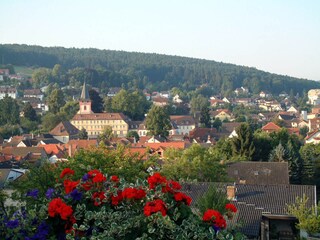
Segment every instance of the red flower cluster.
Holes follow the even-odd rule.
[[[204,213],[203,217],[203,221],[211,223],[213,223],[214,226],[220,228],[225,228],[226,226],[226,222],[225,220],[219,211],[214,210],[210,209],[209,209]]]
[[[61,198],[54,198],[49,204],[48,208],[48,212],[50,217],[54,217],[58,215],[60,215],[61,219],[66,220],[72,217],[73,210],[71,206],[69,206],[63,202]]]
[[[99,205],[103,204],[103,200],[107,197],[105,197],[105,192],[101,191],[103,192],[97,192],[93,193],[92,198],[94,201],[94,205],[97,206],[101,206]]]
[[[72,181],[68,179],[64,180],[64,186],[66,194],[68,194],[74,190],[76,188],[80,181]]]
[[[152,176],[148,177],[148,179],[147,180],[149,184],[149,188],[152,189],[156,189],[154,188],[158,185],[166,185],[167,181],[165,177],[161,176],[160,173],[154,173]]]
[[[119,177],[115,175],[113,175],[114,176],[111,176],[110,180],[113,182],[117,182],[115,183],[119,182]]]
[[[139,200],[145,197],[146,196],[146,192],[142,189],[133,188],[129,187],[131,188],[125,188],[122,193],[122,197],[125,199],[132,199]]]
[[[147,217],[157,212],[161,212],[162,216],[166,216],[166,210],[167,212],[166,206],[164,201],[160,199],[157,199],[151,202],[147,202],[144,208],[144,213]]]
[[[179,192],[178,192],[174,194],[174,197],[175,201],[179,202],[183,202],[187,205],[189,206],[190,205],[192,201],[191,197],[188,196],[183,193]]]
[[[166,186],[164,187],[162,187],[162,192],[164,193],[171,192],[169,193],[174,193],[176,191],[181,189],[182,188],[180,184],[178,182],[171,180],[170,180],[166,182]]]
[[[96,170],[92,170],[88,172],[88,173],[90,177],[94,183],[105,182],[106,180],[106,178],[100,171],[95,169]]]
[[[75,172],[73,172],[75,171],[69,168],[66,168],[61,172],[60,177],[61,179],[65,177],[67,175],[74,175]]]
[[[227,205],[226,203],[225,209],[228,211],[235,213],[237,212],[237,210],[236,206],[230,203],[228,203]]]
[[[117,196],[116,196],[112,194],[111,195],[111,203],[113,206],[117,206],[123,199],[122,192],[120,189],[117,193]]]

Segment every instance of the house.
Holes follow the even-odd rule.
[[[10,70],[8,69],[0,69],[0,75],[9,76],[10,72]]]
[[[71,139],[75,139],[78,138],[79,130],[78,128],[77,128],[68,121],[64,121],[62,122],[61,122],[53,129],[49,132],[53,137],[54,138],[61,142],[66,143]]]
[[[167,98],[167,99],[171,97],[171,95],[169,91],[161,91],[159,95],[161,96],[159,97]]]
[[[147,135],[149,131],[146,127],[145,121],[141,122],[143,123],[140,123],[137,131],[140,138],[143,136],[147,136]]]
[[[173,98],[173,100],[172,98],[173,103],[178,103],[179,104],[183,102],[183,100],[181,100],[179,95],[177,93]]]
[[[308,133],[305,139],[305,140],[306,145],[307,143],[318,144],[320,143],[320,130],[317,129],[313,131]]]
[[[39,101],[43,101],[44,95],[40,89],[26,89],[25,91],[24,89],[24,93],[23,97],[28,98],[37,98],[41,100]]]
[[[10,168],[4,169],[6,168],[1,168],[0,171],[0,189],[4,187],[6,183],[12,182],[16,180],[22,176],[26,173],[26,170],[24,169],[16,169]]]
[[[74,126],[79,130],[84,128],[87,132],[89,138],[96,138],[104,131],[107,126],[111,127],[114,134],[120,137],[126,136],[129,130],[129,118],[122,113],[93,113],[91,109],[91,102],[87,88],[85,83],[84,83],[79,103],[80,109],[78,113],[72,118],[71,123]]]
[[[79,140],[72,139],[67,143],[63,145],[64,149],[68,152],[68,156],[71,157],[73,157],[76,152],[81,149],[88,149],[93,148],[98,146],[98,142],[97,139]]]
[[[171,133],[170,135],[174,135],[178,134],[183,135],[189,135],[190,131],[194,129],[197,126],[193,117],[189,115],[171,115],[170,118],[172,125],[177,127],[176,133],[175,134]]]
[[[227,176],[237,184],[258,184],[262,185],[279,184],[289,184],[289,179],[288,162],[261,162],[250,161],[246,162],[237,162],[231,163],[227,165]]]
[[[223,101],[224,100],[216,99],[210,99],[210,106],[213,107],[218,107],[223,106],[227,103]]]
[[[110,88],[107,94],[108,97],[113,97],[120,92],[121,88],[117,87],[114,87]]]
[[[269,133],[276,132],[277,132],[281,130],[281,127],[280,127],[274,123],[272,122],[270,122],[268,123],[261,128],[263,132],[264,131]]]
[[[67,157],[67,153],[68,155],[67,151],[62,145],[58,144],[47,144],[45,145],[41,145],[39,146],[43,147],[48,157],[48,161],[51,163],[55,163],[59,161],[67,161],[66,155]]]
[[[237,96],[242,94],[246,94],[250,92],[249,91],[248,88],[242,87],[238,88],[237,87],[234,91],[234,92]]]
[[[0,149],[0,153],[13,156],[16,159],[14,160],[19,160],[23,162],[27,162],[33,164],[34,164],[42,160],[48,159],[46,153],[43,148],[44,147],[6,147],[1,150]]]
[[[6,95],[14,99],[16,99],[18,95],[18,92],[16,88],[14,87],[4,86],[0,86],[0,99],[3,99]]]
[[[227,109],[219,109],[211,112],[211,116],[214,118],[218,118],[222,121],[226,120],[230,120],[232,116],[232,113]]]
[[[252,99],[250,98],[237,98],[233,100],[233,103],[237,105],[241,105],[248,106],[252,105]]]
[[[309,132],[313,132],[312,131],[320,129],[320,118],[316,117],[318,118],[309,119],[308,124]]]
[[[319,105],[320,103],[320,89],[312,89],[308,91],[308,103],[312,105]]]
[[[162,97],[153,97],[152,100],[153,104],[157,106],[166,106],[168,104],[169,100],[168,98]]]
[[[287,213],[287,205],[294,204],[297,198],[305,196],[309,198],[307,205],[308,208],[315,207],[316,203],[316,191],[315,186],[307,185],[273,184],[247,184],[213,183],[188,183],[183,185],[183,191],[192,198],[191,208],[196,209],[197,200],[209,191],[207,190],[212,186],[225,193],[228,198],[237,207],[238,211],[228,223],[230,227],[238,226],[240,232],[247,236],[248,239],[259,239],[263,240],[272,239],[295,239],[299,232],[296,228],[297,219]]]
[[[189,136],[190,140],[190,142],[197,143],[204,143],[208,141],[208,139],[213,142],[213,141],[218,140],[217,134],[218,136],[217,129],[213,128],[196,128],[191,131],[190,132]]]
[[[296,113],[300,112],[293,106],[292,106],[288,108],[287,111],[287,112],[296,114]]]
[[[272,97],[272,94],[268,93],[264,91],[261,91],[259,94],[260,97],[263,98],[267,98]]]

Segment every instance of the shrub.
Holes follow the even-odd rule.
[[[226,221],[221,213],[212,209],[208,209],[202,218],[196,215],[190,210],[191,198],[180,191],[182,186],[177,182],[168,179],[156,172],[145,180],[137,179],[134,183],[130,183],[115,175],[109,176],[96,169],[90,170],[79,179],[74,169],[66,168],[57,175],[55,183],[48,187],[44,193],[38,189],[31,189],[21,196],[26,203],[24,208],[16,208],[13,213],[4,209],[0,212],[0,239],[137,239],[221,239],[233,237],[226,233]],[[228,212],[236,211],[235,207],[228,204]]]

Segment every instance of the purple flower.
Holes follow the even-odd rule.
[[[74,201],[80,201],[82,197],[82,193],[80,192],[76,189],[74,189],[70,194],[70,195]]]
[[[37,199],[39,192],[39,190],[38,189],[35,189],[28,191],[26,195],[27,196],[34,197],[32,198]]]
[[[51,199],[54,192],[54,189],[53,188],[49,188],[46,193],[45,195],[47,199]]]
[[[84,174],[83,178],[82,176],[82,181],[86,181],[89,180],[90,176],[90,175],[86,173],[87,174]]]
[[[13,229],[19,226],[19,220],[17,219],[13,220],[11,220],[7,222],[6,226],[11,229]]]

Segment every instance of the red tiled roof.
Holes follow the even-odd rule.
[[[280,127],[274,123],[272,122],[270,122],[268,123],[262,127],[262,130],[265,131],[277,131],[281,129],[281,127]]]

